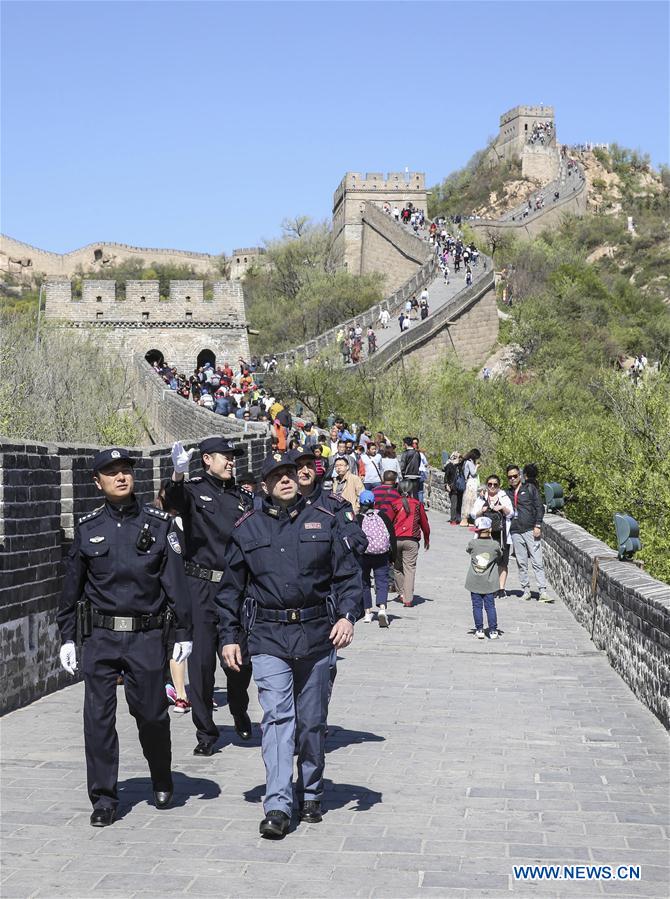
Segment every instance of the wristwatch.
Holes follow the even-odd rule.
[[[356,622],[356,618],[351,614],[352,613],[346,612],[343,617],[348,621],[354,626]]]

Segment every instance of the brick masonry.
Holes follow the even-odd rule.
[[[547,515],[543,525],[543,557],[547,579],[560,598],[590,635],[595,646],[605,652],[610,663],[631,689],[666,727],[670,729],[670,586],[655,579],[629,562],[619,562],[615,551],[579,526],[560,516]],[[443,473],[431,468],[429,497],[431,510],[448,512],[448,498],[443,486]],[[593,587],[594,566],[598,559],[595,591]]]
[[[71,682],[58,663],[59,637],[55,621],[56,608],[62,587],[63,564],[73,533],[75,520],[100,504],[100,495],[92,481],[91,461],[98,448],[85,446],[32,444],[0,440],[0,547],[3,562],[0,574],[0,638],[3,648],[0,663],[0,681],[3,685],[0,713],[5,714]],[[170,445],[134,450],[137,495],[144,501],[151,501],[158,492],[160,481],[171,473]],[[257,472],[270,447],[266,438],[257,433],[246,435],[234,432],[233,437],[244,441],[246,456],[237,464]],[[196,415],[197,424],[180,432],[181,418],[175,413],[173,434],[183,437],[186,446],[194,445],[195,429],[202,428],[202,436],[227,432],[220,416],[195,408],[210,418],[212,425],[208,430]],[[191,474],[195,474],[201,469],[197,453],[193,459]]]

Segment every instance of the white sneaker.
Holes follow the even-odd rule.
[[[479,639],[485,639],[485,634],[483,630],[477,630],[475,633],[476,638]]]
[[[389,625],[389,623],[387,614],[386,609],[380,609],[377,616],[380,629],[381,628],[387,628]]]
[[[363,621],[365,623],[370,623],[373,621],[373,617],[372,612],[367,611],[364,616]]]
[[[533,598],[529,589],[525,589],[521,597],[522,600],[529,601]]]
[[[546,590],[541,592],[539,598],[539,602],[546,603],[553,603],[554,599],[549,596],[546,592]]]
[[[490,630],[489,633],[489,639],[498,639],[499,635],[497,631],[498,630]]]

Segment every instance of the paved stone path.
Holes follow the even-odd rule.
[[[134,728],[119,689],[120,779],[124,816],[107,830],[91,829],[85,784],[80,683],[5,717],[3,725],[2,827],[4,859],[2,897],[132,897],[137,896],[326,897],[633,896],[668,896],[668,745],[664,729],[627,688],[562,604],[547,606],[513,597],[499,601],[500,641],[475,641],[464,580],[468,532],[448,526],[443,516],[431,512],[432,550],[419,556],[418,605],[409,611],[393,603],[391,628],[358,624],[354,643],[341,661],[331,709],[327,764],[327,813],[321,825],[300,826],[280,843],[264,842],[258,836],[264,773],[257,741],[250,746],[238,742],[225,707],[216,716],[221,726],[220,750],[213,758],[193,758],[194,734],[190,716],[172,718],[177,798],[175,807],[160,813],[147,802],[150,786]],[[513,880],[512,865],[538,863],[641,864],[643,880],[633,883],[532,883]],[[259,718],[254,690],[252,718]]]

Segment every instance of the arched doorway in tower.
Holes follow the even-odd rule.
[[[157,362],[161,367],[164,363],[164,355],[160,350],[156,349],[151,349],[145,354],[145,358],[147,362],[152,365]]]
[[[197,356],[196,366],[198,369],[203,366],[207,363],[210,363],[213,368],[215,367],[216,358],[214,352],[209,349],[203,349]]]

